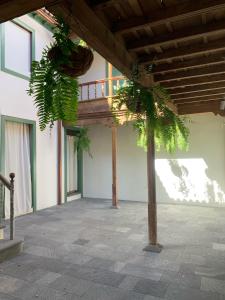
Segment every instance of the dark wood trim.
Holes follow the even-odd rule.
[[[213,83],[209,83],[200,85],[196,85],[183,87],[179,87],[171,89],[168,89],[168,92],[169,90],[171,96],[179,94],[186,94],[194,92],[206,91],[210,91],[225,87],[225,82],[217,82]]]
[[[196,103],[189,103],[178,105],[178,110],[180,115],[192,114],[197,113],[201,113],[212,112],[216,114],[224,115],[224,112],[220,110],[220,101],[218,100],[216,101],[212,101]]]
[[[220,95],[212,95],[201,97],[190,98],[174,100],[174,103],[175,101],[176,105],[185,104],[189,104],[195,102],[195,103],[198,102],[204,103],[202,102],[216,101],[223,100],[224,95],[222,94],[218,94]]]
[[[174,95],[171,97],[173,101],[175,100],[179,100],[193,98],[203,97],[213,95],[213,96],[218,95],[225,95],[225,87],[220,89],[205,91],[199,91],[186,94],[182,94]]]

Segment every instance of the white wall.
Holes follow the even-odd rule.
[[[172,155],[162,152],[156,154],[157,194],[157,202],[209,205],[225,205],[225,123],[224,118],[209,113],[207,114],[199,114],[191,116],[190,131],[190,148],[188,152],[179,152]],[[147,183],[146,160],[146,153],[140,148],[136,146],[136,135],[131,126],[123,126],[118,129],[118,175],[119,199],[126,200],[143,201],[147,201]],[[94,159],[85,154],[84,158],[84,196],[96,198],[111,198],[111,131],[110,129],[99,125],[95,125],[90,128],[89,133],[91,140],[91,150]]]
[[[56,127],[51,130],[47,129],[43,132],[40,132],[39,127],[37,122],[37,147],[36,151],[37,155],[37,162],[36,160],[37,171],[36,175],[37,181],[37,209],[48,207],[56,204],[57,200],[57,176],[56,178],[57,166]],[[26,91],[28,88],[28,80],[22,79],[4,72],[0,71],[0,114],[37,121],[36,111],[35,107],[34,107],[32,98],[28,96]],[[51,32],[50,32],[34,20],[28,16],[24,16],[19,19],[35,30],[36,59],[40,59],[43,47],[50,43],[51,39]],[[15,44],[15,46],[15,56],[17,49]]]
[[[82,83],[99,80],[105,79],[106,75],[106,60],[95,51],[93,52],[94,56],[94,60],[93,63],[87,73],[79,78],[79,82]],[[99,98],[101,98],[102,94],[101,89],[102,88],[101,83],[100,83],[96,85],[96,98],[95,95],[95,87],[94,85],[90,85],[89,90],[89,95],[90,99]],[[87,94],[87,87],[83,87],[82,91],[83,99],[83,100],[87,100],[88,99]],[[104,87],[105,89],[105,84]]]

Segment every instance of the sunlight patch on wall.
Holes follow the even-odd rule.
[[[203,158],[196,158],[192,159],[156,159],[155,165],[156,167],[156,172],[160,180],[163,187],[171,200],[186,202],[213,203],[225,203],[225,191],[222,190],[218,182],[213,178],[209,178],[208,173],[208,167]]]

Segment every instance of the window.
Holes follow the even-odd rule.
[[[31,63],[34,58],[34,34],[33,30],[26,25],[20,21],[8,21],[2,25],[2,54],[1,69],[11,74],[27,79],[29,78],[31,70]]]

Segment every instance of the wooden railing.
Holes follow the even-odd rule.
[[[116,76],[118,77],[107,78],[99,80],[92,81],[84,83],[81,83],[79,86],[80,96],[79,100],[81,101],[88,100],[93,100],[102,98],[111,97],[115,94],[117,89],[122,86],[126,84],[127,80],[125,77],[121,76]],[[112,96],[110,93],[112,90]]]
[[[10,240],[13,240],[14,238],[14,181],[15,175],[14,173],[10,173],[9,176],[10,177],[10,181],[6,179],[3,175],[0,174],[0,198],[2,206],[3,207],[4,207],[3,203],[4,199],[4,187],[6,187],[10,192]],[[3,217],[4,211],[3,213],[3,208],[1,212],[1,217]]]

